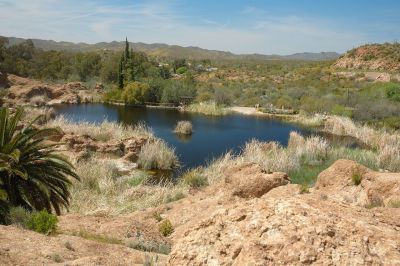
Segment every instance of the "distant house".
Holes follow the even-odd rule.
[[[211,68],[206,68],[206,71],[211,72],[216,71],[219,69],[215,67],[209,67]]]

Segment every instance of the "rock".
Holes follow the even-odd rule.
[[[319,176],[318,189],[312,189],[306,194],[300,194],[298,185],[286,185],[275,187],[261,197],[246,198],[230,197],[232,190],[237,191],[232,182],[212,188],[199,195],[170,207],[172,210],[163,214],[171,220],[176,229],[172,236],[174,244],[168,260],[168,265],[302,265],[306,264],[325,265],[400,265],[400,208],[379,208],[369,209],[344,201],[339,201],[332,194],[351,188],[357,187],[361,190],[366,190],[385,201],[388,195],[399,194],[397,184],[400,174],[378,173],[351,161],[339,160]],[[252,164],[228,169],[226,179],[252,180],[253,176],[261,175],[257,166]],[[353,186],[350,176],[355,168],[364,174],[360,186]],[[238,181],[237,185],[243,185]]]
[[[324,171],[319,174],[316,184],[315,189],[320,191],[325,194],[331,199],[341,202],[345,202],[349,204],[361,206],[389,206],[400,202],[400,174],[396,173],[380,172],[373,171],[353,161],[347,160],[337,160],[334,164]],[[354,175],[358,175],[361,179],[360,184],[357,185],[353,180]]]
[[[161,254],[156,255],[151,253],[141,251],[130,248],[121,244],[108,244],[103,242],[84,239],[77,236],[58,234],[51,237],[31,231],[11,226],[6,226],[0,225],[0,238],[2,242],[0,250],[0,265],[8,266],[9,265],[54,265],[58,264],[63,265],[143,265],[147,263],[145,257],[152,258],[157,257],[159,265],[164,265],[166,260],[166,256]]]
[[[243,198],[247,198],[260,197],[274,188],[280,186],[288,184],[291,181],[286,173],[277,173],[267,174],[263,171],[259,165],[255,164],[245,164],[230,169],[225,172],[225,183],[231,186],[233,195],[235,195]]]

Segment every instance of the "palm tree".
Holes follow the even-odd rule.
[[[47,210],[50,214],[54,211],[59,215],[63,207],[68,208],[70,197],[69,189],[71,185],[71,177],[79,180],[78,175],[74,171],[72,164],[68,162],[65,158],[55,153],[55,147],[59,144],[49,141],[49,137],[59,134],[59,129],[51,128],[38,129],[32,125],[41,117],[39,117],[29,124],[24,126],[19,125],[23,112],[22,108],[17,109],[14,115],[10,116],[8,108],[0,108],[0,211],[7,209],[8,206],[21,206],[29,210]]]

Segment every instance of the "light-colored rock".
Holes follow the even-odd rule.
[[[279,186],[288,184],[291,181],[286,173],[276,173],[268,174],[263,171],[259,165],[255,164],[246,164],[228,169],[225,173],[225,183],[230,186],[233,194],[240,197],[247,198],[260,197],[272,189]]]

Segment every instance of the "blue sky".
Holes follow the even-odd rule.
[[[228,51],[238,53],[289,54],[299,52],[309,52],[332,51],[343,52],[364,43],[383,42],[400,40],[400,1],[390,0],[328,0],[263,0],[240,1],[212,0],[197,1],[193,0],[148,1],[138,0],[97,1],[90,0],[0,0],[0,35],[28,38],[35,38],[94,43],[104,41],[122,40],[127,36],[130,41],[150,43],[164,43],[188,46],[198,46],[203,48]]]

